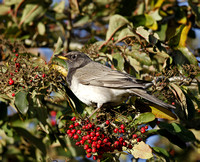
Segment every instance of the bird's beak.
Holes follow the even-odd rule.
[[[68,60],[69,59],[61,54],[56,55],[54,56],[64,60]]]

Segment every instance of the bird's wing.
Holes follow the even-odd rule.
[[[94,62],[92,64],[90,63],[85,66],[81,68],[76,71],[75,75],[78,78],[79,82],[85,85],[89,85],[105,87],[110,88],[125,89],[134,88],[138,88],[145,89],[145,85],[144,84],[143,85],[141,80],[136,80],[138,79],[134,78],[127,74],[119,72],[120,71],[112,70],[111,68],[104,66],[101,64]]]

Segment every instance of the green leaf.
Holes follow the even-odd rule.
[[[63,47],[63,42],[61,38],[59,37],[56,44],[56,47],[53,54],[54,55],[61,53],[63,50],[62,45]]]
[[[30,133],[30,132],[23,128],[19,127],[12,127],[16,132],[26,139],[33,145],[41,151],[44,155],[45,157],[46,153],[46,149],[45,145],[42,141],[42,139],[37,138]]]
[[[197,66],[198,64],[198,62],[196,58],[193,54],[193,53],[189,51],[187,47],[180,47],[176,48],[180,51],[181,51],[182,55],[184,56],[185,60],[189,62],[189,63]]]
[[[18,111],[23,114],[26,114],[29,108],[29,103],[27,99],[27,94],[29,93],[24,91],[20,91],[16,94],[15,99],[15,103],[14,101],[16,108],[17,106]]]
[[[37,26],[38,30],[38,32],[40,35],[44,35],[46,30],[45,27],[45,25],[41,22],[39,22]]]
[[[33,3],[35,1],[31,1],[33,2],[31,3],[27,3],[25,6],[23,10],[22,16],[21,18],[20,25],[23,24],[27,24],[33,21],[37,18],[43,16],[47,9],[48,5],[48,3],[42,3],[44,2],[37,3]]]
[[[110,19],[109,23],[109,27],[107,32],[106,35],[106,40],[112,39],[111,38],[120,28],[124,27],[124,26],[129,24],[129,21],[122,16],[120,15],[113,15]]]
[[[138,125],[143,124],[153,121],[154,119],[155,121],[155,115],[154,114],[150,112],[145,112],[147,113],[143,113],[138,116],[135,120],[134,123],[136,124],[140,124]]]
[[[157,147],[152,147],[152,148],[157,154],[164,155],[166,157],[170,157],[170,156],[167,150],[163,148]]]
[[[176,32],[174,36],[172,36],[169,40],[169,46],[173,48],[178,46],[179,44],[182,32],[183,28],[184,30],[185,25],[181,25]]]
[[[120,53],[116,53],[114,54],[113,55],[113,61],[114,65],[118,70],[123,71],[124,69],[124,61],[125,63],[124,59]]]
[[[166,130],[172,134],[176,136],[181,140],[184,142],[192,142],[196,140],[195,136],[194,135],[191,131],[176,123],[169,124],[167,123],[161,122],[158,126],[161,128]]]

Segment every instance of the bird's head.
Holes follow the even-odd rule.
[[[66,53],[57,55],[55,56],[61,59],[65,60],[69,67],[70,68],[79,68],[85,65],[92,60],[85,54],[81,52],[77,51],[73,51],[73,52]]]

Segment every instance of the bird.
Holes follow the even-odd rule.
[[[174,109],[175,107],[162,101],[154,96],[148,93],[147,88],[148,87],[146,81],[140,80],[126,73],[111,69],[111,68],[100,63],[94,61],[88,56],[85,53],[77,51],[73,51],[71,52],[58,54],[57,57],[65,61],[68,66],[68,73],[66,79],[68,86],[78,99],[84,103],[89,106],[95,106],[97,107],[93,113],[88,117],[90,117],[102,107],[111,106],[115,106],[119,105],[125,101],[129,97],[135,95],[140,97],[154,104],[162,107],[168,109]]]

